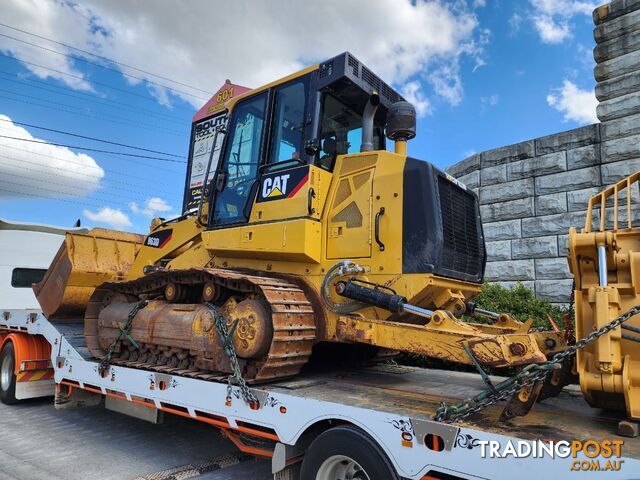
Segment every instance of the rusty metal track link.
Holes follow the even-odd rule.
[[[311,303],[301,288],[291,282],[276,278],[252,275],[230,270],[210,268],[195,268],[186,270],[154,272],[139,279],[127,282],[109,282],[98,287],[88,304],[85,316],[85,322],[97,322],[99,313],[108,295],[115,293],[139,296],[161,295],[168,283],[197,286],[210,282],[241,295],[260,293],[268,303],[272,311],[273,337],[267,357],[258,367],[256,376],[246,379],[252,383],[270,381],[297,375],[309,359],[316,335],[315,318]],[[150,368],[148,364],[114,359],[113,363],[139,368],[148,368],[159,371],[177,370],[173,374],[200,377],[204,376],[211,380],[223,378],[222,374],[193,369],[181,370],[160,365]]]

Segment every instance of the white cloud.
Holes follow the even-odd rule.
[[[99,223],[105,224],[116,229],[123,229],[132,226],[132,223],[127,215],[119,209],[115,209],[108,207],[102,207],[98,212],[93,212],[87,209],[83,210],[83,215],[91,221]]]
[[[498,103],[499,99],[499,95],[497,94],[491,94],[493,95],[486,96],[482,96],[481,99],[481,103],[484,105],[490,106],[494,106]]]
[[[534,19],[534,25],[544,43],[560,43],[568,37],[571,36],[569,25],[566,21],[555,21],[552,17],[544,16],[536,16]]]
[[[90,33],[90,15],[88,11],[80,6],[69,2],[57,2],[42,0],[10,0],[2,5],[2,21],[30,32],[34,32],[45,37],[57,39],[63,37],[65,41],[71,44],[84,45]],[[22,61],[30,63],[24,65],[39,78],[54,78],[61,81],[78,90],[93,90],[86,80],[82,72],[75,68],[71,59],[4,37],[0,37],[0,52],[8,53]],[[17,32],[5,31],[4,33],[35,43],[42,44],[40,40],[28,37]],[[54,49],[54,45],[50,44],[46,47]]]
[[[509,33],[510,35],[514,35],[519,32],[523,19],[522,15],[518,13],[514,13],[510,18],[508,22],[509,26]]]
[[[550,106],[564,114],[564,121],[574,121],[581,124],[597,123],[599,121],[596,115],[596,109],[598,102],[592,90],[582,90],[569,80],[565,80],[562,87],[547,96],[547,101]]]
[[[154,217],[160,214],[166,215],[173,210],[172,206],[171,206],[163,199],[159,197],[153,197],[146,200],[145,204],[142,208],[135,202],[131,202],[129,205],[131,211],[135,214],[139,214],[144,215],[150,217]]]
[[[428,76],[428,80],[437,94],[445,99],[452,105],[456,106],[462,101],[463,93],[463,89],[459,69],[459,64],[456,62],[451,62],[440,66]]]
[[[579,55],[579,60],[582,67],[585,71],[592,73],[593,69],[595,66],[595,61],[594,56],[593,49],[588,47],[581,43],[577,44],[577,51]]]
[[[255,87],[308,65],[348,50],[379,74],[384,80],[400,87],[432,72],[442,82],[436,82],[436,93],[455,104],[460,96],[461,85],[459,68],[445,65],[456,65],[462,57],[468,57],[480,64],[484,32],[478,32],[478,21],[473,11],[462,2],[395,0],[368,0],[308,2],[238,0],[225,4],[223,16],[213,3],[194,4],[159,0],[152,5],[128,0],[87,0],[80,6],[71,3],[42,0],[4,0],[3,5],[3,22],[115,59],[121,62],[214,92],[228,77],[235,83]],[[42,51],[16,46],[14,42],[4,38],[0,47],[21,59],[38,63],[57,61],[57,69],[78,74],[68,59]],[[148,86],[161,102],[171,102],[171,97],[162,87]],[[128,73],[162,83],[169,81],[117,66]],[[177,94],[198,108],[204,101],[184,94]],[[37,75],[53,75],[31,68]],[[60,80],[70,83],[76,82],[59,75]],[[178,90],[189,90],[186,86],[174,85]],[[126,77],[132,84],[140,81]],[[50,46],[63,51],[61,45]],[[75,88],[86,88],[81,82]],[[207,94],[192,92],[201,97]],[[476,6],[485,2],[476,0]]]
[[[408,102],[412,103],[416,110],[417,116],[424,116],[429,113],[430,103],[428,99],[425,96],[419,81],[410,81],[405,84],[401,92],[403,96]]]
[[[540,37],[543,42],[552,44],[559,43],[572,36],[572,19],[576,16],[591,16],[592,12],[601,2],[600,0],[594,1],[570,0],[529,0],[533,10],[531,17],[534,26]]]
[[[0,198],[30,197],[35,196],[46,198],[81,197],[96,190],[105,174],[103,170],[92,157],[81,153],[76,153],[67,148],[48,144],[24,141],[8,138],[2,138],[0,144]],[[45,141],[32,136],[26,129],[14,124],[8,116],[0,114],[0,135],[41,142]]]

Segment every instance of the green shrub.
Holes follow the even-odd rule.
[[[525,321],[530,318],[534,319],[534,326],[547,329],[552,328],[548,320],[548,315],[552,317],[558,327],[563,328],[564,324],[563,315],[566,310],[556,307],[548,302],[535,297],[532,291],[519,282],[514,288],[508,289],[496,284],[485,283],[482,287],[481,293],[473,299],[477,307],[499,313],[508,313],[520,321]],[[477,316],[466,319],[473,321],[487,321]]]

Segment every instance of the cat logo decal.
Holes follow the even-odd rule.
[[[258,203],[294,197],[298,192],[308,181],[308,176],[309,170],[308,166],[304,166],[273,173],[267,174],[261,177],[257,201]]]

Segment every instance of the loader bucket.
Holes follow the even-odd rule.
[[[137,253],[144,240],[142,235],[103,229],[93,229],[85,234],[66,232],[65,240],[41,282],[33,286],[36,297],[46,317],[51,320],[74,321],[83,321],[84,312],[88,301],[95,288],[105,282],[123,279],[131,268]]]

